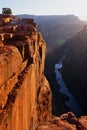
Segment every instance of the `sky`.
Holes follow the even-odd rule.
[[[79,18],[83,20],[87,20],[87,0],[0,0],[0,14],[2,11],[1,12],[2,8],[7,7],[11,8],[12,10],[13,15],[18,14],[23,14],[38,15],[64,15],[73,14],[77,16],[79,16]]]

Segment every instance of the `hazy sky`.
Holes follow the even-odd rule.
[[[86,19],[87,21],[87,0],[0,0],[0,11],[1,13],[1,9],[4,7],[8,7],[12,9],[13,14],[26,14],[41,15],[59,15],[72,14],[76,14],[74,15],[81,17],[79,18]]]

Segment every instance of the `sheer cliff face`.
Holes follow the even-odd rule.
[[[51,118],[51,93],[50,89],[49,84],[44,75],[44,63],[45,57],[46,45],[41,35],[41,34],[38,33],[36,29],[36,25],[32,19],[22,19],[6,16],[0,15],[0,130],[35,130],[39,124],[43,123]]]

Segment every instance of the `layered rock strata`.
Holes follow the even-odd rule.
[[[36,27],[36,23],[34,23],[33,19],[20,19],[16,17],[4,15],[0,15],[0,130],[34,130],[38,127],[37,126],[47,121],[51,118],[51,92],[49,84],[44,75],[44,65],[46,46],[45,42],[42,37],[40,33],[38,33]]]

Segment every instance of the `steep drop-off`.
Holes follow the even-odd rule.
[[[64,64],[62,72],[65,82],[67,85],[69,89],[76,99],[80,105],[83,110],[84,110],[85,114],[87,114],[87,105],[86,101],[87,97],[87,29],[85,28],[80,32],[76,34],[76,35],[66,42],[64,47],[67,52],[65,56],[65,59],[63,63]]]
[[[34,130],[38,127],[37,126],[44,122],[48,121],[51,117],[51,92],[48,81],[46,79],[44,75],[44,63],[45,57],[46,45],[40,33],[38,33],[36,29],[36,25],[33,20],[34,19],[20,19],[17,17],[10,16],[4,15],[0,15],[0,130]]]

